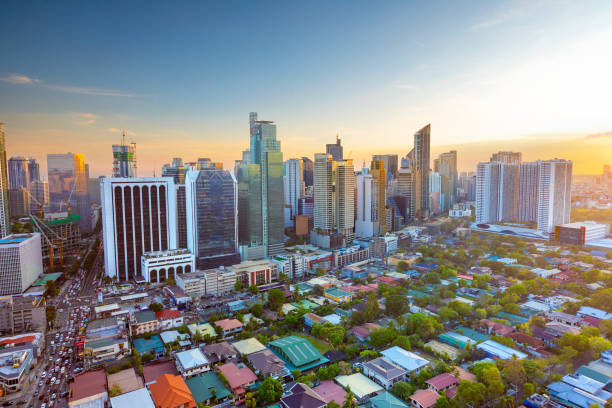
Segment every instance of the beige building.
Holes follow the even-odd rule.
[[[237,277],[237,273],[232,269],[235,267],[226,268],[221,267],[217,268],[204,271],[206,274],[206,294],[208,295],[217,296],[229,293],[234,290]],[[256,261],[246,261],[249,262],[258,262]]]
[[[206,296],[206,271],[201,271],[197,271],[183,274],[184,275],[176,275],[176,282],[177,286],[183,290],[186,295],[196,297]]]
[[[158,331],[160,327],[159,322],[156,317],[155,313],[147,310],[147,311],[135,312],[130,325],[130,331],[132,336],[136,335],[140,335],[149,332],[154,332]]]
[[[276,263],[269,260],[253,260],[241,262],[240,264],[231,266],[230,268],[235,274],[236,280],[240,281],[244,288],[253,285],[262,285],[270,283],[278,279],[278,266]]]

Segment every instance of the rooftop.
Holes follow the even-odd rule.
[[[273,351],[277,351],[280,355],[288,360],[295,368],[303,367],[310,364],[325,361],[327,361],[314,347],[310,342],[303,338],[295,336],[290,336],[270,342],[269,345]]]
[[[211,399],[213,395],[212,390],[213,388],[215,391],[215,395],[217,399],[222,399],[232,394],[224,385],[215,372],[209,371],[191,378],[186,381],[186,383],[192,394],[197,404]]]
[[[454,384],[457,384],[458,382],[457,378],[453,375],[449,373],[443,373],[430,379],[425,382],[426,384],[430,385],[436,389],[436,390],[440,390],[448,387]]]
[[[179,374],[174,363],[171,361],[165,361],[161,362],[157,362],[143,366],[143,376],[147,384],[152,382],[164,374],[177,375]]]
[[[143,337],[133,339],[133,343],[134,347],[141,355],[145,353],[163,351],[165,348],[159,335],[154,335],[147,339]]]
[[[134,318],[137,324],[138,323],[144,323],[157,320],[156,316],[154,312],[149,310],[144,311],[134,312]]]
[[[117,385],[121,387],[122,393],[126,393],[140,389],[144,387],[144,385],[141,377],[137,375],[133,368],[129,368],[118,372],[114,374],[109,374],[107,377],[108,388],[111,389],[113,385]]]
[[[176,359],[185,370],[188,370],[200,367],[201,366],[210,364],[208,360],[198,347],[193,349],[187,350],[176,354]]]
[[[222,319],[224,320],[219,320],[213,323],[224,331],[234,330],[242,327],[243,326],[241,322],[239,320],[235,319]]]
[[[242,355],[248,355],[252,353],[260,351],[265,349],[265,346],[256,339],[252,337],[248,339],[243,340],[232,343],[232,346]]]
[[[412,352],[403,349],[397,346],[395,346],[381,352],[382,355],[388,360],[393,362],[406,370],[410,372],[417,370],[429,364],[429,361],[423,358]]]
[[[239,367],[232,362],[224,364],[218,367],[218,370],[224,375],[232,389],[235,389],[251,383],[257,381],[256,375],[247,367]]]
[[[154,401],[157,408],[174,408],[178,407],[191,408],[195,408],[196,404],[192,394],[182,377],[165,374],[157,379],[155,383],[149,385],[149,388]]]
[[[76,376],[70,385],[71,395],[70,402],[77,401],[103,393],[107,391],[107,378],[104,370],[96,370],[82,373]]]
[[[385,391],[385,392],[379,394],[371,398],[369,402],[370,402],[373,408],[408,408],[409,406],[408,404],[399,399],[389,392]]]
[[[278,357],[268,349],[264,349],[264,350],[248,355],[247,359],[251,364],[255,370],[260,372],[262,375],[266,376],[271,374],[278,373],[285,368],[285,363]]]
[[[415,401],[419,403],[422,408],[426,408],[433,407],[437,401],[440,396],[438,393],[430,389],[423,390],[417,390],[410,398]]]
[[[406,370],[391,362],[381,357],[375,359],[368,362],[364,363],[364,367],[371,371],[388,380],[396,378],[404,375],[407,373]]]
[[[379,385],[360,373],[354,373],[356,374],[338,376],[335,380],[346,389],[348,386],[358,399],[362,399],[369,395],[383,390],[383,388]]]
[[[319,395],[327,403],[333,401],[342,406],[345,400],[346,392],[343,388],[338,385],[333,381],[329,380],[324,380],[316,387],[312,390]]]
[[[141,388],[136,390],[122,394],[118,396],[110,398],[111,408],[132,408],[136,407],[141,408],[155,408],[155,405],[147,388]]]

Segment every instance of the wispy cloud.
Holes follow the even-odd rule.
[[[605,132],[590,134],[585,136],[584,138],[587,139],[597,139],[608,138],[612,138],[612,130],[610,131]]]
[[[84,126],[89,126],[95,123],[97,119],[97,115],[96,115],[92,113],[77,113],[78,120],[76,121],[77,125]]]
[[[548,0],[530,0],[528,1],[515,1],[503,6],[495,13],[475,23],[468,28],[469,31],[475,31],[489,28],[501,25],[516,18],[531,14],[536,9],[548,2]]]
[[[11,74],[5,77],[0,77],[0,81],[2,81],[14,84],[37,85],[45,88],[67,93],[98,96],[121,97],[136,97],[137,95],[133,93],[118,90],[86,87],[82,87],[66,85],[62,85],[47,83],[39,79],[30,77],[23,74]]]

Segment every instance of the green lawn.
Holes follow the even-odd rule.
[[[293,332],[292,335],[297,336],[303,338],[307,340],[322,354],[323,354],[331,349],[330,345],[327,343],[321,340],[315,338],[311,336],[298,332]]]

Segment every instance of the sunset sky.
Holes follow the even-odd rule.
[[[248,145],[248,112],[257,110],[261,119],[276,121],[285,159],[320,152],[340,133],[347,157],[355,159],[358,168],[375,153],[406,154],[412,147],[414,132],[430,122],[432,126],[432,155],[451,148],[458,151],[460,171],[473,170],[478,160],[486,161],[494,150],[521,150],[525,160],[559,157],[575,160],[575,174],[599,174],[604,163],[612,164],[612,1],[557,1],[457,2],[365,1],[251,2],[233,0],[212,2],[20,2],[4,1],[0,18],[0,117],[5,129],[9,155],[35,156],[46,170],[46,153],[83,152],[94,176],[112,173],[111,144],[119,142],[122,128],[137,145],[139,175],[148,176],[175,157],[191,160],[207,156],[230,167]]]

